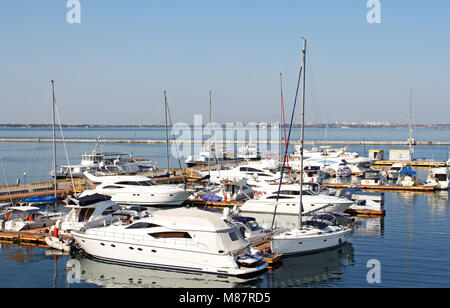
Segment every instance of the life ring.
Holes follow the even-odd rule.
[[[256,194],[254,198],[257,199],[259,199],[261,197],[262,193],[263,192],[259,191],[257,192],[256,193]]]
[[[4,216],[5,219],[8,220],[9,220],[10,216],[12,216],[8,213],[7,212]]]
[[[32,220],[33,220],[31,215],[30,215],[26,217],[25,220],[25,221],[32,222]]]

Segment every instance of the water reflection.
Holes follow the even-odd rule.
[[[195,273],[188,273],[151,269],[147,269],[137,268],[99,262],[83,256],[79,261],[81,266],[81,280],[104,287],[111,288],[125,287],[128,288],[221,288],[259,287],[263,281],[262,274],[258,277],[247,279],[241,279],[236,277],[220,276],[211,274]]]
[[[428,195],[428,206],[431,213],[435,215],[440,215],[445,216],[446,214],[448,203],[448,199],[449,191],[438,191]]]
[[[320,253],[309,255],[293,257],[288,257],[283,259],[283,266],[271,272],[267,272],[267,287],[271,288],[296,287],[305,287],[312,286],[316,287],[325,286],[329,286],[343,279],[345,268],[354,265],[354,249],[351,243],[347,243],[341,247],[336,249],[324,251]]]
[[[354,235],[360,236],[383,237],[384,235],[384,222],[385,218],[377,216],[372,217],[368,216],[354,216],[355,221],[354,226]]]

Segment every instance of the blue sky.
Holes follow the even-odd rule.
[[[51,123],[51,104],[50,79],[55,78],[57,102],[62,122],[73,124],[85,123],[110,124],[155,124],[163,122],[163,91],[167,90],[172,115],[176,122],[192,122],[195,113],[207,115],[209,90],[213,91],[213,121],[270,121],[279,119],[279,73],[283,73],[285,102],[291,110],[300,60],[301,36],[308,38],[306,121],[387,121],[404,123],[408,121],[409,87],[414,89],[414,123],[449,123],[450,88],[448,74],[450,70],[450,2],[446,0],[421,1],[381,0],[381,24],[369,24],[366,19],[368,9],[366,0],[340,1],[286,1],[241,0],[215,1],[81,0],[81,24],[68,24],[66,0],[0,0],[0,81],[1,123]]]

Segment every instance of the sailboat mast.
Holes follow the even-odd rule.
[[[409,127],[409,167],[411,170],[412,154],[412,90],[414,89],[410,88],[410,110]]]
[[[168,185],[170,182],[169,177],[170,179],[169,170],[169,149],[168,130],[168,124],[167,105],[167,95],[165,90],[164,93],[164,101],[165,119],[165,126],[166,144],[166,155],[167,167]]]
[[[56,140],[55,119],[55,107],[56,103],[54,85],[54,80],[51,80],[52,92],[52,125],[53,145],[53,163],[54,183],[54,195],[56,199],[57,197],[57,180],[56,173],[57,169],[56,154]]]
[[[302,111],[301,116],[302,120],[301,129],[301,151],[300,174],[300,191],[299,198],[300,202],[299,211],[299,229],[303,228],[302,227],[302,222],[303,200],[302,196],[303,184],[303,165],[304,143],[304,137],[305,115],[305,82],[306,64],[305,66],[306,60],[306,46],[307,42],[305,38],[304,41],[302,55],[303,53],[302,66],[303,72],[302,95]]]
[[[281,97],[280,110],[280,115],[279,134],[279,161],[282,162],[282,133],[283,115],[283,103],[282,105],[283,97],[282,78],[282,74],[280,71],[280,93]]]
[[[209,91],[209,125],[210,129],[209,134],[209,140],[211,140],[212,136],[212,131],[211,127],[212,119],[212,91]],[[211,154],[208,154],[208,174],[210,177],[210,170],[211,158],[209,155]],[[210,182],[210,178],[209,177],[208,182]]]

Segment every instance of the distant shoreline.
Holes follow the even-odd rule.
[[[340,145],[344,146],[349,145],[400,145],[404,146],[409,144],[404,141],[324,141],[315,141],[305,140],[305,145]],[[133,144],[166,144],[165,140],[132,139],[101,139],[100,143],[118,144],[122,143]],[[0,143],[14,143],[18,142],[23,143],[48,143],[53,142],[53,139],[47,138],[0,138]],[[217,141],[216,144],[280,144],[280,141],[275,140],[271,141],[266,140],[264,141],[252,141],[244,140],[228,141]],[[450,141],[416,141],[415,146],[450,146]],[[60,143],[95,143],[100,142],[96,139],[65,139],[64,141],[61,139],[56,139],[55,142]],[[169,143],[186,144],[203,144],[208,141],[202,140],[169,140]],[[300,141],[291,141],[290,143],[294,145],[300,144]]]
[[[347,129],[370,128],[374,128],[378,129],[383,128],[398,128],[400,129],[409,128],[408,124],[358,124],[336,123],[331,124],[316,123],[312,124],[306,124],[304,128],[327,128],[331,129],[336,128]],[[110,128],[123,129],[150,129],[154,128],[159,129],[165,128],[164,125],[109,125],[87,124],[62,124],[61,128],[74,128],[97,129],[106,129]],[[266,122],[256,123],[231,123],[219,124],[224,128],[257,128],[261,129],[270,128],[278,128],[280,124],[271,122],[265,123]],[[52,124],[13,124],[6,123],[0,124],[0,128],[52,128]],[[450,129],[450,124],[417,124],[412,126],[413,129],[429,128],[430,129],[443,130]],[[302,126],[298,123],[293,125],[294,128],[298,128]],[[194,125],[187,124],[193,129]],[[200,128],[202,126],[195,126]]]

